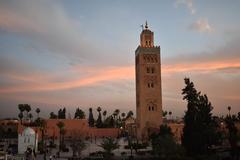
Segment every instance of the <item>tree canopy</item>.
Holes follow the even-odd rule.
[[[217,131],[217,124],[214,120],[211,112],[213,109],[213,107],[209,101],[207,95],[203,95],[195,89],[193,82],[192,83],[188,77],[184,79],[186,87],[182,89],[183,100],[187,100],[187,111],[185,112],[184,121],[183,135],[182,139],[182,143],[185,148],[189,154],[193,154],[194,155],[198,154],[205,153],[207,152],[209,147],[219,142],[219,138],[220,138],[219,134]]]

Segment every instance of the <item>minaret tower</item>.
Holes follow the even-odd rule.
[[[137,137],[142,140],[147,138],[152,132],[158,130],[162,122],[162,102],[161,79],[161,69],[160,50],[160,46],[154,46],[154,33],[150,30],[149,30],[147,22],[141,33],[140,38],[140,44],[135,52],[135,61],[136,83],[136,94],[137,128]]]

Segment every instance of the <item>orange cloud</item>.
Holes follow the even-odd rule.
[[[0,88],[0,93],[23,92],[22,91],[26,92],[33,91],[40,91],[57,90],[68,89],[86,86],[92,85],[96,85],[101,82],[106,81],[122,80],[127,79],[133,79],[134,77],[134,69],[132,66],[122,67],[116,68],[118,67],[110,68],[102,68],[100,71],[98,68],[94,74],[93,73],[89,76],[72,81],[58,82],[53,82],[51,83],[46,80],[42,81],[38,81],[37,77],[26,78],[31,80],[35,79],[37,83],[31,84],[26,84],[22,86],[14,87]],[[93,68],[92,71],[94,71]]]
[[[163,74],[169,74],[179,72],[194,72],[192,71],[201,72],[205,72],[203,73],[212,72],[221,69],[229,68],[234,67],[240,67],[240,62],[239,60],[236,60],[232,61],[225,61],[227,62],[222,61],[210,62],[203,63],[199,63],[191,64],[192,63],[184,64],[167,65],[163,66],[162,71]]]
[[[70,69],[69,72],[71,72],[75,75],[80,75],[76,79],[72,80],[68,80],[61,82],[52,82],[54,75],[47,75],[41,76],[45,78],[41,78],[39,76],[35,75],[31,77],[25,77],[24,80],[27,80],[25,84],[20,86],[8,87],[0,88],[0,93],[24,92],[39,91],[61,90],[81,87],[98,85],[99,83],[108,81],[129,80],[134,80],[135,76],[135,68],[132,64],[132,66],[116,67],[108,67],[96,68],[92,67],[88,68],[76,67]],[[162,74],[163,76],[172,74],[177,73],[182,73],[186,72],[187,73],[191,72],[198,73],[206,73],[213,72],[217,71],[221,69],[236,67],[240,67],[240,62],[238,61],[231,62],[225,61],[227,62],[211,62],[195,64],[186,64],[164,65],[162,67]],[[24,76],[13,75],[11,76],[21,80]],[[88,75],[80,77],[80,76],[85,73]]]

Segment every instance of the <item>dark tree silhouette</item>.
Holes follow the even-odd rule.
[[[187,111],[185,112],[184,121],[183,135],[182,139],[182,143],[186,150],[188,154],[194,155],[207,153],[209,147],[214,144],[219,143],[220,139],[220,137],[217,128],[217,124],[214,120],[211,112],[213,108],[206,95],[203,95],[195,89],[193,82],[191,82],[189,78],[185,78],[185,83],[186,85],[184,89],[182,89],[183,99],[187,101]]]
[[[240,139],[238,134],[238,130],[235,124],[237,122],[237,118],[234,116],[228,115],[225,119],[226,128],[228,129],[227,137],[230,145],[231,147],[231,155],[233,160],[238,160],[240,156],[240,147],[238,143],[240,143]]]
[[[92,111],[92,108],[89,108],[89,120],[88,118],[89,127],[94,127],[94,119]]]
[[[39,119],[40,108],[39,110],[39,108],[36,108],[36,112]]]
[[[162,111],[163,118],[164,117],[166,117],[168,113],[167,111]]]
[[[30,120],[29,113],[31,110],[31,106],[28,104],[24,104],[26,112],[27,112],[26,116],[27,120],[29,118]]]
[[[127,114],[127,117],[126,118],[132,117],[134,114],[132,113],[134,112],[130,110]]]
[[[63,109],[59,109],[58,114],[58,119],[66,119],[66,108],[64,107]]]
[[[101,111],[102,110],[101,107],[98,107],[97,110],[99,114],[98,113],[98,117],[96,123],[96,127],[98,128],[102,128],[103,126],[102,120]]]
[[[110,157],[113,150],[118,149],[119,147],[118,141],[117,141],[110,137],[105,137],[107,138],[104,138],[102,142],[99,146],[104,149],[105,153],[106,153],[106,157]]]
[[[84,119],[85,118],[85,114],[81,109],[77,108],[74,116],[75,119]]]
[[[21,125],[22,124],[23,114],[21,111],[18,115],[18,116],[20,120]]]
[[[31,122],[33,117],[32,113],[29,113],[28,116],[30,120]]]
[[[64,136],[65,132],[64,134],[65,130],[64,131],[65,124],[61,121],[60,120],[57,124],[57,126],[59,129],[59,137],[60,135],[59,140],[59,152],[63,149],[64,141]]]
[[[106,120],[107,111],[105,110],[103,111],[104,121]]]
[[[171,114],[172,116],[172,111],[170,111],[168,112],[170,119],[172,119]]]
[[[53,112],[51,112],[50,115],[50,119],[57,119],[59,117]]]
[[[231,107],[232,106],[229,106],[227,107],[229,114],[230,116],[231,114],[230,115]]]
[[[153,153],[158,156],[165,157],[165,159],[179,159],[176,157],[181,157],[184,155],[184,151],[182,147],[176,143],[172,132],[170,127],[166,125],[161,125],[160,128],[160,130],[158,134],[154,133],[150,136],[151,141],[153,150]]]
[[[122,114],[121,112],[122,119],[124,119],[126,115],[124,112]]]

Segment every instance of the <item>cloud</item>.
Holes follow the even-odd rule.
[[[60,57],[64,59],[69,59],[71,63],[100,64],[104,65],[106,62],[111,63],[104,57],[109,57],[109,59],[118,59],[117,63],[120,64],[123,62],[123,58],[112,53],[116,53],[116,49],[104,46],[104,38],[102,41],[98,41],[96,34],[93,40],[91,36],[91,32],[89,32],[82,22],[82,18],[81,20],[70,16],[64,6],[60,4],[55,1],[51,1],[45,0],[39,1],[24,0],[20,1],[10,1],[0,2],[0,30],[13,35],[21,37],[29,42],[28,45],[32,45],[41,53],[43,51],[56,56]],[[100,50],[102,54],[98,54]],[[32,54],[29,51],[28,54]]]
[[[130,66],[125,66],[127,67],[116,67],[104,68],[104,67],[100,69],[98,68],[85,68],[84,70],[89,73],[85,76],[81,77],[82,71],[81,69],[80,72],[76,71],[77,70],[72,70],[75,74],[80,75],[78,78],[75,78],[71,80],[66,80],[61,82],[57,81],[52,81],[54,75],[44,75],[42,79],[41,77],[40,79],[38,75],[33,75],[26,77],[25,78],[26,83],[18,86],[11,87],[4,87],[0,88],[0,93],[4,93],[25,92],[33,92],[48,91],[59,90],[63,90],[81,87],[92,86],[97,85],[102,82],[107,81],[117,81],[127,79],[133,79],[134,77],[134,67]],[[13,77],[18,80],[22,80],[23,75],[14,74],[10,76],[9,77],[9,78],[13,78]],[[61,77],[55,77],[54,79],[56,79],[61,78]],[[55,76],[59,75],[55,74]]]
[[[199,19],[190,25],[189,28],[191,30],[201,32],[213,32],[214,30],[215,29],[211,26],[206,18],[201,18]]]
[[[196,10],[193,5],[193,0],[176,0],[175,5],[175,7],[178,7],[180,5],[185,5],[188,9],[192,15],[196,13]]]

